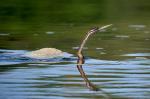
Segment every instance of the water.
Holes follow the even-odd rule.
[[[58,0],[47,0],[43,1],[39,0],[22,1],[18,0],[5,0],[0,2],[0,79],[0,99],[149,99],[150,95],[150,43],[150,23],[149,19],[150,15],[149,11],[150,9],[149,0],[133,0],[128,1],[122,0],[118,1],[114,0],[93,0],[95,1],[87,0],[73,0],[69,1],[61,0],[58,4]],[[91,82],[101,89],[100,91],[92,91],[87,88],[76,67],[76,62],[77,60],[76,53],[82,38],[89,29],[95,26],[101,26],[113,23],[113,26],[108,29],[94,35],[89,40],[84,48],[85,63],[83,67]],[[22,55],[33,50],[47,47],[56,48],[73,55],[66,58],[58,58],[42,60],[43,59],[35,59],[24,57]]]
[[[90,80],[95,84],[103,91],[96,91],[98,92],[91,91],[85,87],[84,83],[77,70],[76,65],[75,58],[70,57],[70,60],[66,60],[55,63],[51,63],[50,61],[45,62],[41,61],[36,62],[38,61],[20,60],[19,63],[17,59],[9,60],[9,62],[6,58],[10,59],[11,56],[6,56],[4,60],[7,60],[7,64],[1,59],[0,63],[1,65],[0,83],[1,89],[0,94],[1,92],[1,99],[7,99],[11,98],[16,99],[20,98],[21,99],[28,99],[32,98],[39,99],[53,99],[58,98],[63,99],[68,99],[72,98],[79,99],[92,98],[97,99],[102,98],[107,99],[112,98],[116,99],[117,98],[123,99],[121,98],[144,99],[148,99],[150,95],[149,80],[150,72],[150,62],[148,58],[142,59],[138,58],[128,59],[121,61],[117,61],[99,60],[90,58],[86,59],[86,64],[84,64],[84,68]],[[22,51],[18,51],[17,50],[18,54]],[[6,50],[6,51],[8,54],[8,50]]]

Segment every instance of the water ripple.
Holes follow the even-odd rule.
[[[0,98],[3,99],[10,99],[8,98],[15,99],[52,99],[92,99],[120,99],[148,99],[150,96],[150,77],[149,79],[150,73],[150,59],[137,59],[133,58],[125,60],[120,61],[116,61],[102,60],[88,58],[83,66],[84,70],[88,75],[89,79],[95,84],[102,90],[97,92],[90,91],[86,88],[84,83],[76,67],[75,58],[71,61],[54,63],[46,62],[40,63],[36,61],[32,62],[27,62],[23,60],[19,60],[19,64],[14,64],[14,60],[5,61],[5,57],[1,57],[4,59],[0,61],[1,64],[0,69]],[[9,50],[5,52],[1,50],[1,54],[10,52]],[[24,53],[26,51],[20,51],[17,55],[20,53]],[[4,63],[8,61],[7,65]],[[17,51],[12,51],[15,53]]]

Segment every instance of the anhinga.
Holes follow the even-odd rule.
[[[81,44],[78,50],[77,55],[78,56],[77,67],[82,77],[86,83],[86,86],[91,90],[98,91],[99,89],[93,84],[89,81],[82,67],[82,63],[83,65],[85,61],[84,58],[84,57],[82,53],[83,48],[89,37],[93,34],[97,32],[100,32],[104,29],[112,25],[112,24],[108,25],[98,28],[99,27],[95,27],[89,31],[87,33],[85,37],[81,43]]]

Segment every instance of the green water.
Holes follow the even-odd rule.
[[[149,99],[150,95],[149,78],[150,74],[149,70],[150,70],[150,30],[150,1],[148,0],[75,0],[4,0],[0,2],[0,53],[0,60],[0,99],[71,99],[96,99],[107,98],[114,98],[145,99]],[[87,43],[84,50],[84,55],[88,58],[84,66],[86,72],[89,76],[89,79],[106,92],[104,96],[101,92],[89,91],[84,85],[84,83],[79,73],[76,68],[76,60],[70,58],[71,61],[61,61],[55,64],[53,63],[40,63],[16,59],[10,59],[14,55],[8,55],[5,59],[3,56],[7,50],[16,51],[17,54],[21,51],[28,51],[48,47],[53,47],[72,54],[76,57],[76,47],[78,47],[82,39],[87,31],[96,26],[100,27],[109,24],[113,24],[113,26],[104,31],[95,34]]]

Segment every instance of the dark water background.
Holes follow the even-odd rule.
[[[75,0],[5,0],[1,0],[0,3],[0,99],[112,99],[110,98],[119,99],[150,99],[150,12],[150,0]],[[86,63],[84,64],[84,68],[90,80],[104,91],[97,91],[99,92],[90,91],[86,88],[82,79],[76,68],[76,56],[77,48],[85,34],[89,29],[95,26],[102,26],[108,24],[113,24],[113,26],[107,30],[96,34],[89,40],[84,50],[84,54],[86,57]],[[60,60],[56,59],[48,61],[22,59],[19,55],[29,51],[39,49],[46,47],[53,47],[72,54],[75,56]]]

